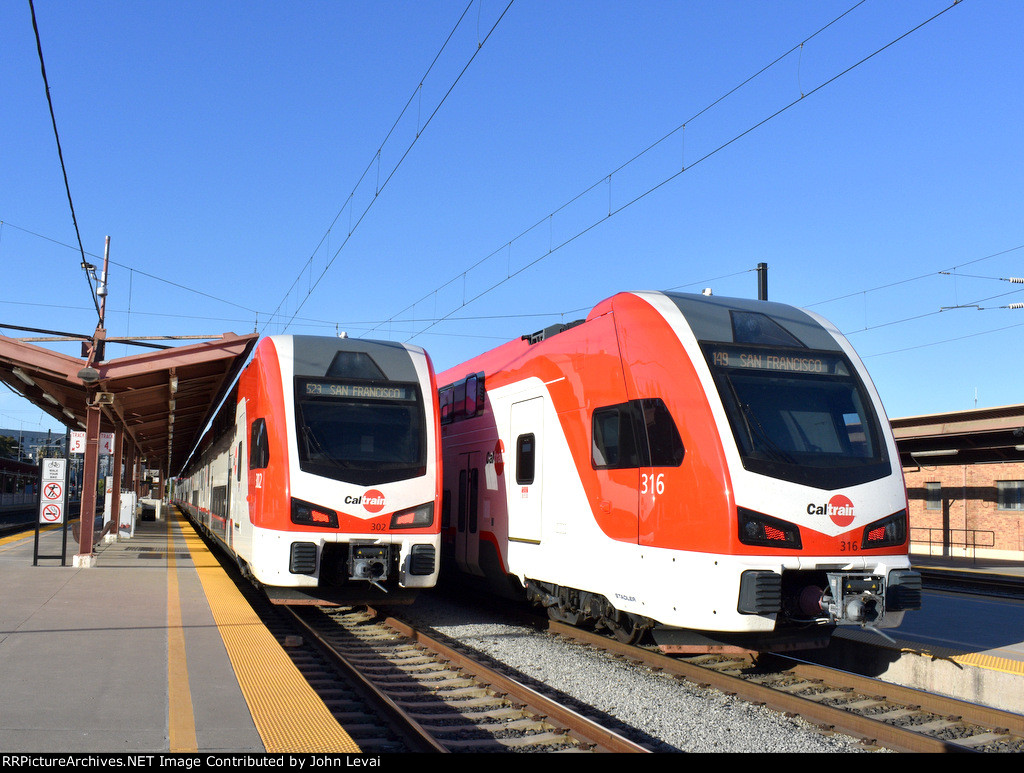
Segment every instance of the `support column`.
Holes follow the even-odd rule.
[[[113,535],[107,535],[112,542],[118,538],[120,526],[120,498],[122,482],[122,464],[123,456],[122,452],[124,431],[120,427],[115,429],[111,478],[111,520],[114,525]]]
[[[99,450],[99,443],[101,408],[90,401],[86,413],[86,444],[84,457],[79,536],[79,552],[74,559],[74,566],[92,566],[94,561],[93,547]],[[90,397],[96,397],[93,392]]]

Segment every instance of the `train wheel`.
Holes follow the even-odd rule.
[[[627,644],[637,644],[642,640],[647,631],[647,627],[638,623],[631,615],[616,610],[612,618],[606,618],[602,621],[618,641]]]

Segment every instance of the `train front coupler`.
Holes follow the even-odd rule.
[[[864,627],[873,627],[885,612],[885,588],[884,577],[868,574],[827,573],[828,586],[824,591],[819,601],[820,609],[828,615],[830,622],[839,625],[855,624]]]
[[[390,554],[390,545],[372,544],[351,542],[348,563],[349,579],[355,581],[365,581],[376,587],[385,593],[389,592],[381,583],[387,580],[389,576]]]

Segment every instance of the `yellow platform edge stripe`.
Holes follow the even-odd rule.
[[[178,581],[177,560],[174,542],[174,528],[166,521],[167,565],[168,693],[168,714],[169,752],[194,752],[198,750],[194,711],[189,682],[184,629],[181,608],[180,586]]]
[[[302,676],[278,642],[262,623],[187,520],[174,508],[175,516],[196,569],[241,689],[267,753],[360,753],[359,747],[338,723],[323,702]]]
[[[855,640],[935,659],[952,661],[961,665],[1016,675],[1024,675],[1024,661],[1005,658],[983,652],[967,652],[963,650],[922,644],[896,638],[894,643],[877,634],[857,629],[849,629],[843,628],[836,631],[834,635],[851,640]]]

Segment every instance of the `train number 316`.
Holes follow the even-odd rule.
[[[642,473],[641,478],[641,494],[651,493],[656,495],[662,495],[665,490],[664,473],[654,474],[656,473]]]

